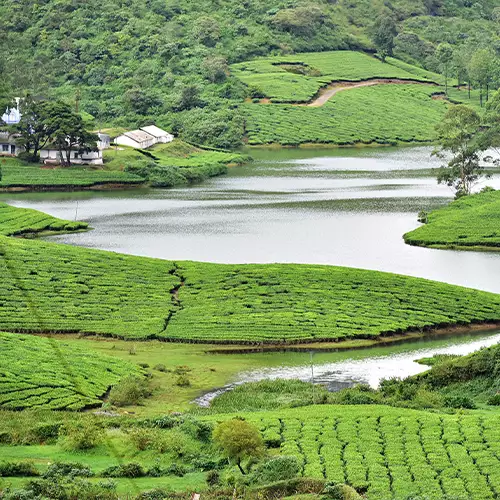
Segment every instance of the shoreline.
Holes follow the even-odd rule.
[[[21,193],[44,192],[66,192],[89,191],[93,191],[122,190],[142,188],[146,187],[146,183],[123,183],[107,182],[105,183],[97,183],[89,185],[73,185],[69,184],[57,185],[20,185],[0,187],[0,193]]]
[[[407,245],[416,247],[434,249],[443,250],[466,251],[491,252],[500,252],[500,245],[495,246],[493,245],[462,245],[455,243],[444,244],[436,243],[432,243],[426,244],[422,242],[416,242],[404,240]]]
[[[329,149],[352,148],[360,149],[367,148],[405,147],[413,147],[426,146],[434,144],[434,141],[414,141],[408,142],[398,141],[383,143],[372,141],[374,142],[358,142],[345,144],[333,143],[335,142],[328,143],[324,142],[316,143],[305,142],[294,145],[284,145],[279,143],[251,144],[246,143],[243,148],[268,150],[291,149]]]

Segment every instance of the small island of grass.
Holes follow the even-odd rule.
[[[431,212],[427,217],[427,223],[403,236],[406,244],[436,248],[457,248],[469,250],[500,250],[500,191],[488,191],[464,197],[452,202],[447,206]]]

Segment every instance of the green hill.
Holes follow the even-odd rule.
[[[430,213],[426,224],[404,235],[405,242],[412,245],[453,248],[474,249],[500,249],[500,191],[489,191],[461,198],[444,207]]]
[[[380,272],[329,266],[281,264],[265,265],[224,265],[190,262],[172,262],[43,242],[0,236],[0,271],[3,278],[0,284],[0,330],[25,333],[50,332],[95,334],[132,339],[156,338],[175,341],[228,343],[285,343],[370,338],[462,324],[500,321],[500,295],[409,277]],[[4,233],[11,234],[34,228],[42,229],[48,225],[31,221],[44,218],[43,214],[10,208],[11,215]]]
[[[259,57],[290,56],[293,60],[298,53],[340,50],[374,51],[371,35],[374,22],[383,10],[395,20],[398,33],[394,41],[394,54],[398,59],[440,73],[442,68],[436,56],[436,48],[440,42],[448,42],[458,49],[464,48],[464,61],[470,60],[470,53],[479,47],[492,48],[498,41],[497,23],[499,0],[484,0],[478,3],[461,0],[395,0],[387,2],[365,0],[329,2],[325,0],[305,0],[289,4],[274,0],[257,0],[243,4],[238,0],[126,0],[47,0],[36,2],[22,0],[5,3],[0,11],[0,70],[2,77],[3,97],[21,95],[26,92],[39,96],[58,97],[79,105],[79,109],[93,116],[97,126],[131,127],[153,121],[194,143],[228,147],[240,145],[243,137],[246,111],[238,106],[250,94],[245,84],[229,72],[229,66]]]

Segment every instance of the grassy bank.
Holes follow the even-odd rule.
[[[500,250],[500,191],[481,193],[461,198],[444,207],[430,213],[426,224],[404,235],[404,239],[406,243],[413,245],[443,248],[460,248],[474,250],[488,249],[495,250]]]

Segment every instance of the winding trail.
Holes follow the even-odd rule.
[[[436,86],[438,85],[433,82],[425,82],[417,80],[391,79],[377,78],[357,82],[347,81],[339,81],[335,82],[319,90],[318,96],[308,103],[298,104],[299,105],[311,107],[318,107],[323,105],[335,95],[342,91],[354,88],[388,84],[416,84]]]

